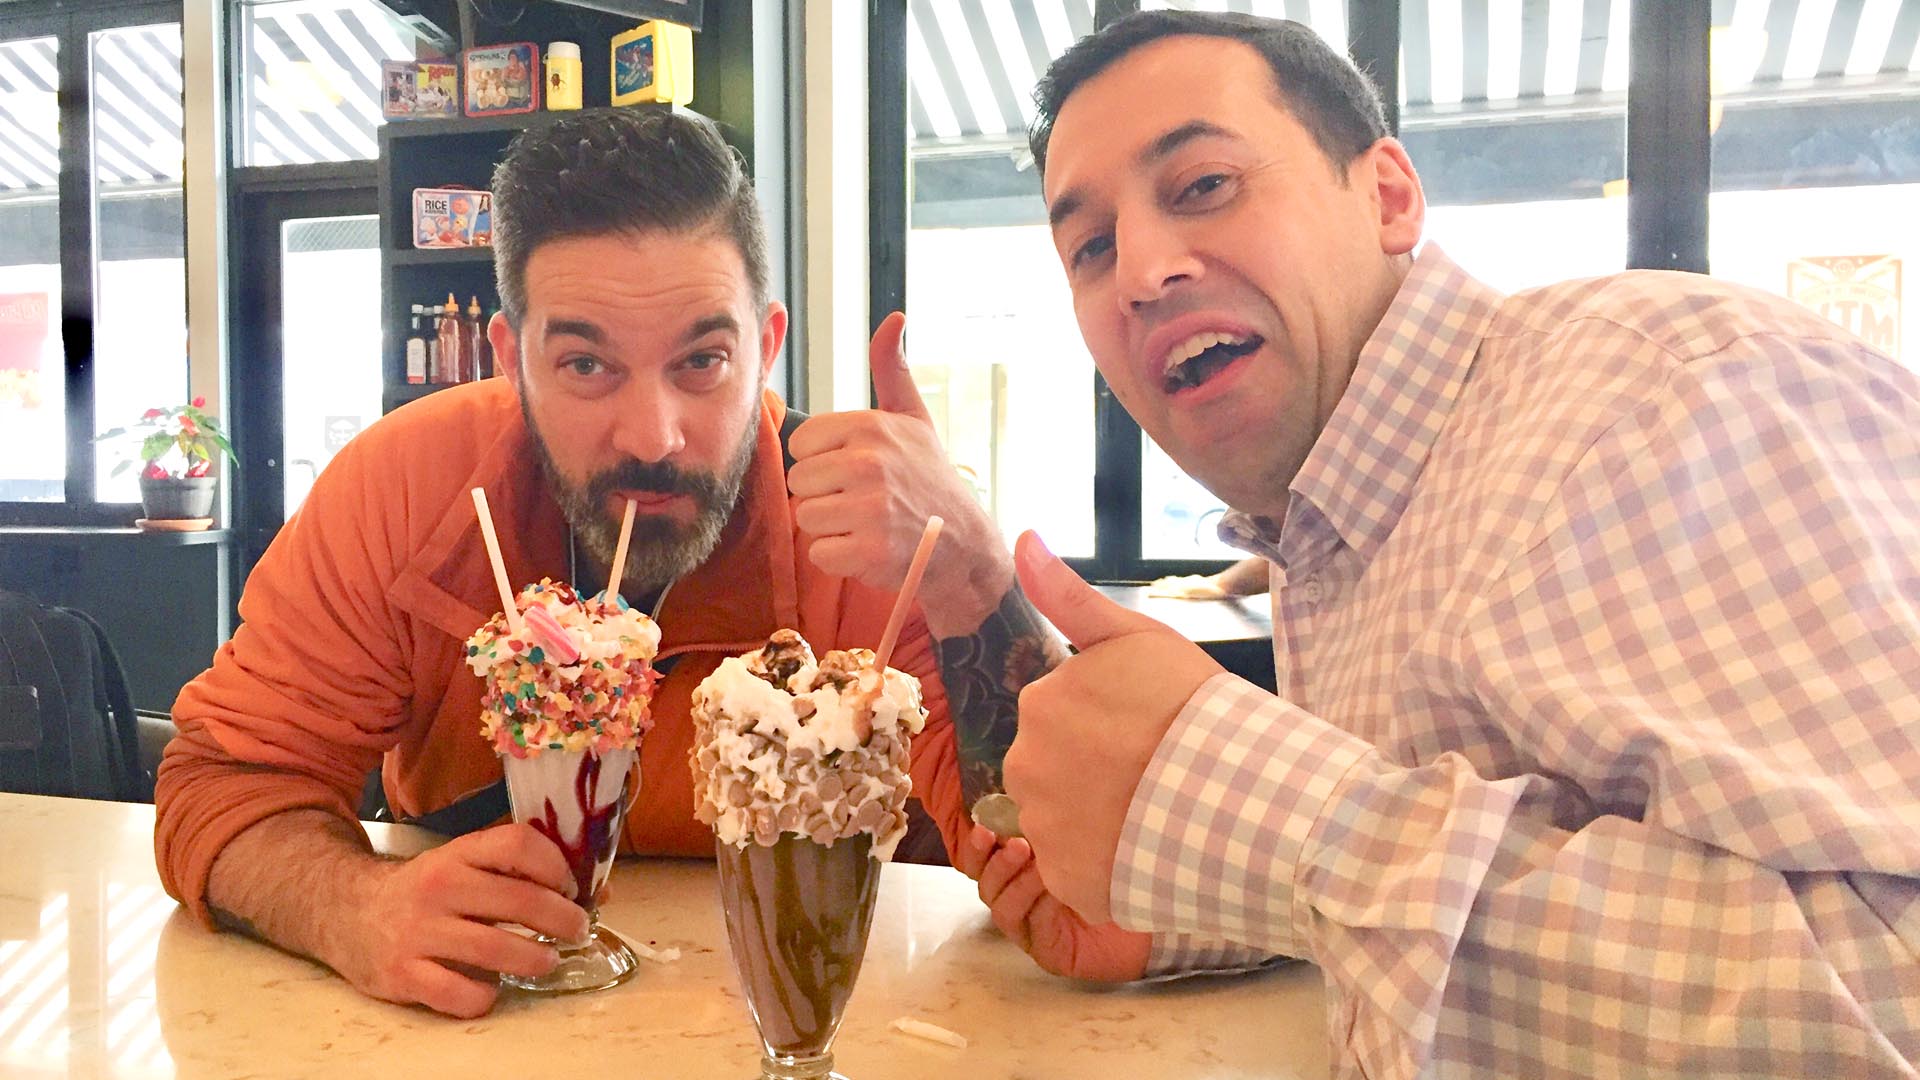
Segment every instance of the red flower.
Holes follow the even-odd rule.
[[[190,435],[194,435],[198,434],[198,429],[196,424],[191,418],[182,416],[180,421],[182,434]]]
[[[165,469],[156,462],[149,462],[144,469],[142,474],[145,478],[158,479],[162,479],[167,478],[168,474]]]
[[[206,401],[205,396],[200,396],[192,399],[191,405],[196,408],[204,408]]]
[[[187,470],[185,475],[190,478],[195,478],[208,476],[211,464],[210,460],[201,460],[193,463]]]
[[[152,408],[143,413],[142,420],[150,420],[163,416],[164,410],[157,408]]]

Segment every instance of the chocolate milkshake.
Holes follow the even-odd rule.
[[[905,802],[910,792],[908,741],[926,722],[916,679],[897,670],[875,671],[871,650],[834,651],[817,660],[797,631],[781,630],[761,650],[727,660],[693,692],[696,737],[691,756],[698,818],[715,829],[721,893],[735,964],[763,1043],[762,1077],[777,1080],[832,1076],[830,1047],[863,960],[881,868],[906,831]]]

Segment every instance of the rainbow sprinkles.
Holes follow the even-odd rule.
[[[517,621],[497,613],[467,640],[467,665],[487,683],[482,702],[482,734],[499,753],[523,759],[546,751],[590,751],[595,754],[635,746],[652,725],[648,707],[658,676],[650,665],[659,648],[660,632],[653,620],[616,595],[610,604],[604,596],[582,599],[570,585],[544,579],[523,589],[516,598]]]

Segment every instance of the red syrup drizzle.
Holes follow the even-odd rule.
[[[577,888],[577,902],[591,910],[596,866],[611,855],[614,843],[613,826],[625,796],[624,785],[621,797],[597,810],[591,805],[601,768],[601,761],[596,755],[584,754],[576,772],[574,791],[577,804],[582,814],[582,826],[578,837],[562,838],[556,809],[551,798],[544,800],[544,817],[531,822],[532,826],[561,849],[573,874]]]

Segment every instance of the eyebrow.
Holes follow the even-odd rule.
[[[739,321],[730,313],[719,313],[707,316],[695,322],[681,337],[682,344],[689,343],[710,333],[718,331],[732,331],[737,333],[740,328]]]
[[[576,319],[553,319],[546,324],[544,337],[548,339],[563,335],[577,337],[595,344],[604,344],[607,339],[597,325],[588,321]]]
[[[1204,119],[1197,119],[1187,122],[1161,135],[1135,156],[1134,168],[1144,168],[1162,160],[1186,144],[1199,138],[1214,137],[1233,138],[1234,132]],[[1049,227],[1056,228],[1066,219],[1081,209],[1087,199],[1082,189],[1072,188],[1062,194],[1048,211]]]
[[[574,336],[597,345],[604,345],[608,339],[598,325],[587,320],[562,318],[551,320],[546,324],[545,337],[549,339],[559,336]],[[704,317],[693,324],[681,337],[682,344],[687,343],[716,331],[738,331],[740,324],[732,314],[719,313]]]

